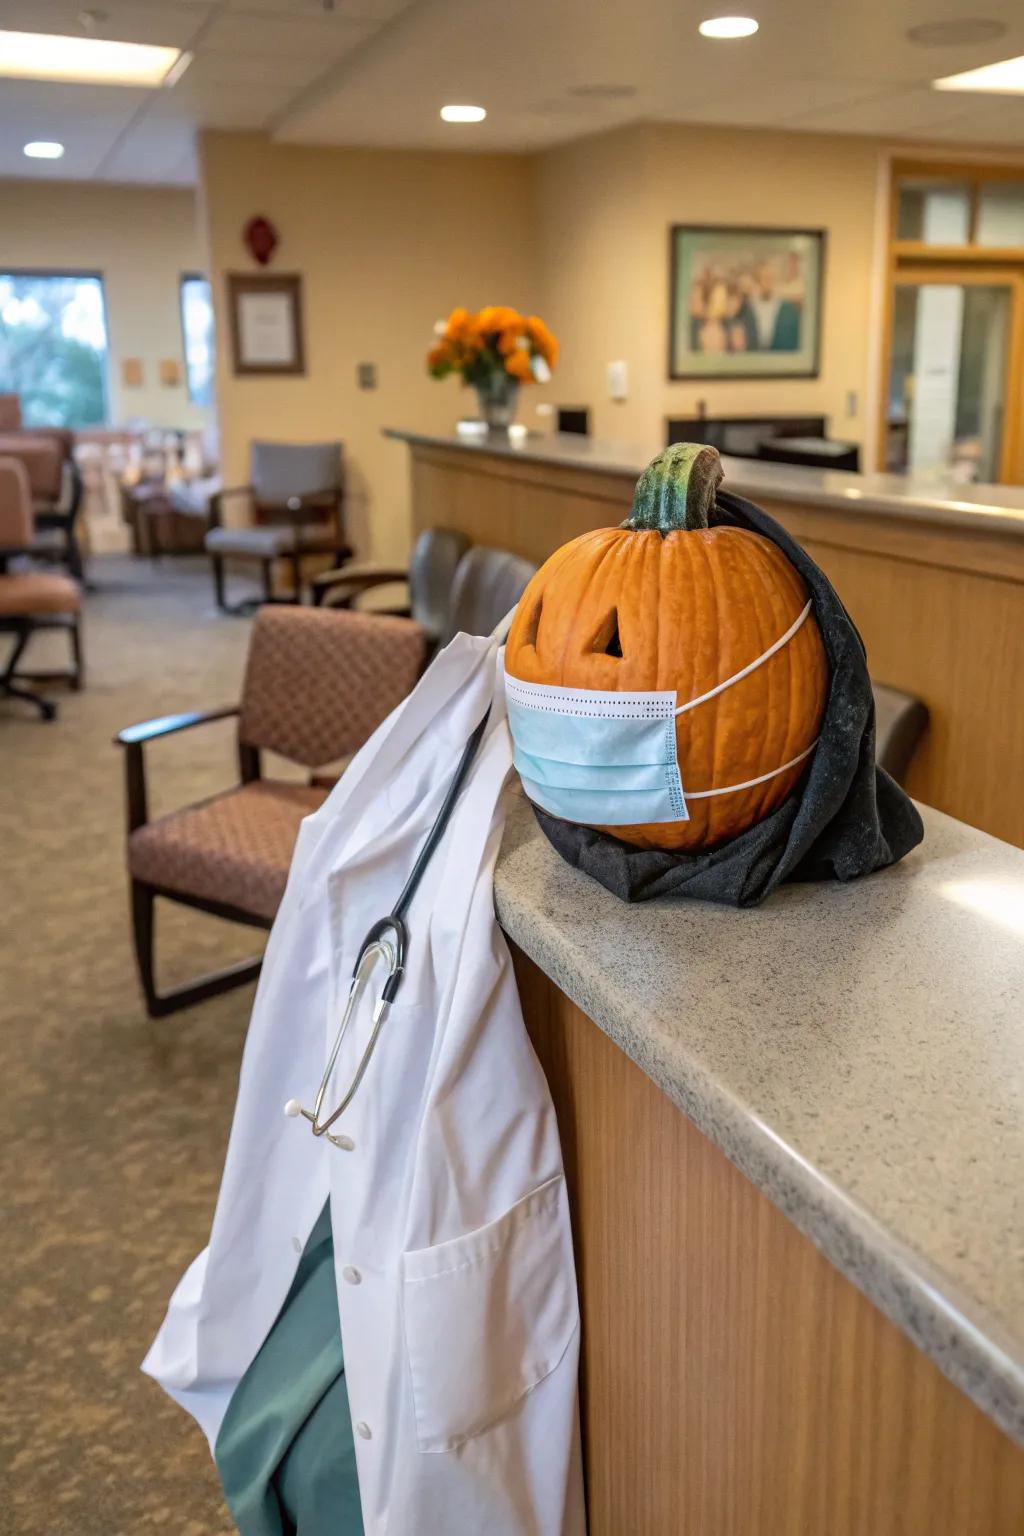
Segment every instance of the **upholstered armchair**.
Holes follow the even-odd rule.
[[[342,444],[336,443],[291,444],[255,441],[251,447],[251,477],[249,485],[218,490],[210,499],[210,529],[204,541],[212,560],[216,601],[221,610],[234,613],[253,604],[228,605],[225,588],[225,560],[257,562],[262,572],[262,601],[274,601],[273,566],[280,559],[291,565],[293,601],[302,600],[302,558],[313,555],[328,556],[339,564],[353,553],[344,538],[344,482]],[[245,525],[224,524],[224,504],[239,499],[247,503],[249,520]]]
[[[46,721],[56,717],[56,702],[24,685],[29,682],[65,679],[76,689],[82,686],[83,672],[80,627],[81,596],[77,583],[61,573],[40,571],[10,563],[32,551],[34,536],[32,490],[26,465],[20,458],[0,456],[0,633],[13,636],[13,645],[0,678],[0,694],[33,704]],[[32,635],[42,629],[62,628],[68,633],[72,655],[71,669],[58,673],[25,673],[20,664]]]
[[[77,531],[83,490],[80,472],[74,456],[74,434],[67,429],[54,427],[3,432],[0,436],[0,456],[16,458],[24,465],[29,483],[34,522],[31,552],[33,556],[62,563],[77,582],[83,579],[84,565]]]
[[[148,1014],[159,1017],[253,979],[262,963],[257,958],[162,994],[158,991],[154,963],[154,907],[157,896],[256,928],[270,928],[282,895],[300,822],[324,802],[330,783],[315,783],[315,772],[350,757],[417,682],[423,663],[425,640],[421,627],[407,619],[277,605],[260,609],[253,626],[240,705],[157,718],[122,730],[115,741],[124,749],[131,911],[136,959]],[[239,782],[210,799],[149,821],[145,749],[168,736],[226,718],[237,718]],[[262,752],[275,753],[307,771],[307,782],[263,776]]]

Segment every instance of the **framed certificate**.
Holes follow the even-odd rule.
[[[234,370],[235,375],[301,375],[305,373],[301,277],[297,275],[257,275],[228,273],[228,294]]]

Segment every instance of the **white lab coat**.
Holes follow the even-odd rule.
[[[289,1290],[302,1248],[326,1199],[330,1199],[343,1348],[366,1536],[581,1536],[585,1528],[577,1408],[579,1320],[569,1217],[557,1127],[547,1085],[524,1028],[509,953],[493,916],[492,880],[511,756],[496,642],[459,635],[357,757],[324,806],[302,824],[285,897],[270,937],[242,1064],[239,1093],[210,1244],[183,1276],[143,1368],[198,1420],[213,1445],[233,1390],[259,1350]],[[335,1131],[352,1137],[351,1152],[314,1138],[308,1121],[283,1116],[289,1097],[311,1107],[363,934],[390,910],[445,793],[466,740],[490,701],[493,706],[486,733],[446,834],[411,905],[406,973],[363,1084]],[[333,1087],[347,1084],[365,1041],[365,1025],[343,1043]]]

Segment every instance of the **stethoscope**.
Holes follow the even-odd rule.
[[[391,912],[374,924],[365,935],[355,962],[343,1015],[324,1069],[312,1112],[292,1098],[285,1106],[285,1114],[292,1117],[302,1116],[311,1122],[314,1137],[325,1137],[334,1145],[348,1151],[351,1145],[349,1138],[333,1135],[330,1130],[351,1103],[365,1076],[390,1009],[403,979],[408,936],[407,912],[430,861],[446,831],[459,794],[480,745],[490,714],[490,706],[466,743],[443,802],[421,848],[407,880]],[[354,1012],[373,967],[381,959],[387,967],[387,975],[371,1016],[371,1033],[347,1090],[326,1119],[321,1118],[325,1099],[338,1055]]]

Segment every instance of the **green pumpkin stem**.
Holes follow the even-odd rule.
[[[631,515],[621,526],[630,530],[656,530],[664,536],[675,530],[691,531],[707,528],[717,489],[724,476],[718,451],[708,444],[677,443],[668,447],[650,463],[637,483]]]

